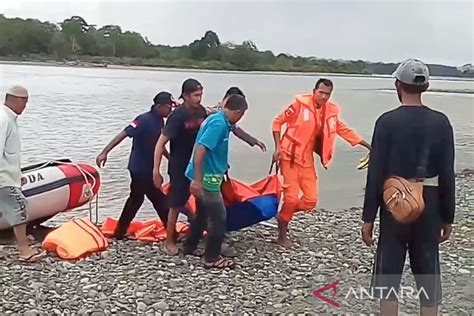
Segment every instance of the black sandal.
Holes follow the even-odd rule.
[[[204,259],[203,262],[204,266],[206,269],[217,268],[223,269],[228,268],[232,268],[235,266],[235,262],[233,260],[220,256],[218,259],[212,262],[206,262]]]

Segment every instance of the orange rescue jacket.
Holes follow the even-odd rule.
[[[63,224],[48,234],[41,245],[45,250],[57,252],[58,256],[64,259],[77,259],[82,258],[92,253],[104,251],[109,247],[108,241],[96,226],[88,219],[74,219]]]
[[[161,241],[166,239],[167,235],[166,230],[166,226],[159,220],[149,220],[147,221],[132,221],[127,229],[127,233],[131,239],[150,242],[156,242]],[[107,237],[113,237],[119,221],[112,218],[106,218],[101,228],[101,232]],[[188,223],[178,222],[176,225],[176,231],[183,234],[187,232],[189,227]]]
[[[274,119],[272,130],[275,132],[281,132],[283,125],[286,125],[286,130],[281,139],[281,151],[290,156],[292,160],[302,161],[307,146],[315,146],[310,141],[315,128],[321,128],[322,133],[321,138],[322,142],[321,147],[317,152],[320,156],[322,165],[326,168],[330,165],[334,155],[336,136],[337,134],[353,146],[359,144],[363,139],[343,122],[339,119],[340,110],[339,106],[331,102],[327,102],[323,107],[322,127],[317,125],[313,98],[313,94],[295,95],[295,101]]]

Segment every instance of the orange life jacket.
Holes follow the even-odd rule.
[[[302,161],[307,146],[315,146],[310,141],[315,128],[320,128],[322,140],[321,148],[317,151],[320,156],[322,165],[327,168],[333,159],[335,148],[336,135],[338,134],[352,145],[359,144],[362,139],[356,132],[347,127],[344,123],[339,120],[340,109],[339,106],[331,102],[327,102],[322,109],[323,114],[322,121],[323,126],[316,126],[317,124],[313,99],[313,94],[305,94],[295,96],[295,101],[284,111],[276,117],[273,123],[273,131],[281,131],[281,126],[286,123],[286,130],[281,139],[281,151],[296,161]]]
[[[165,240],[167,235],[166,228],[160,220],[156,220],[152,220],[144,221],[132,221],[129,226],[127,230],[127,234],[129,235],[129,238],[148,242],[156,242],[160,241]],[[116,228],[118,224],[117,220],[110,218],[106,218],[101,228],[103,234],[108,237],[113,237],[115,233]],[[176,231],[183,234],[186,233],[190,226],[186,223],[178,222],[176,225]]]
[[[91,253],[98,252],[105,250],[109,247],[108,241],[96,226],[88,219],[75,219],[63,224],[48,234],[41,245],[45,250],[57,252],[58,256],[64,259],[77,259],[82,258]]]

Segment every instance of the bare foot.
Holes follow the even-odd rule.
[[[29,244],[33,243],[37,242],[36,241],[34,237],[35,236],[29,235],[27,235],[28,241],[31,243]]]
[[[272,242],[281,246],[287,249],[294,249],[295,247],[294,243],[289,240],[288,238],[282,239],[279,238],[272,241]]]
[[[174,256],[178,255],[179,251],[176,245],[176,244],[165,241],[163,245],[163,251],[169,256]]]

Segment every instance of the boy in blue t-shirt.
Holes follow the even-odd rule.
[[[230,259],[224,258],[221,254],[221,248],[226,230],[226,210],[220,189],[225,174],[228,168],[229,135],[233,125],[237,123],[243,116],[248,107],[245,97],[238,95],[232,95],[227,99],[223,110],[208,117],[202,125],[198,133],[192,157],[186,170],[186,176],[192,181],[190,191],[196,197],[197,213],[191,222],[190,232],[185,241],[183,247],[186,254],[194,252],[202,236],[203,231],[207,228],[207,235],[203,260],[205,266],[209,268],[214,267],[218,268],[233,267],[235,263]]]

